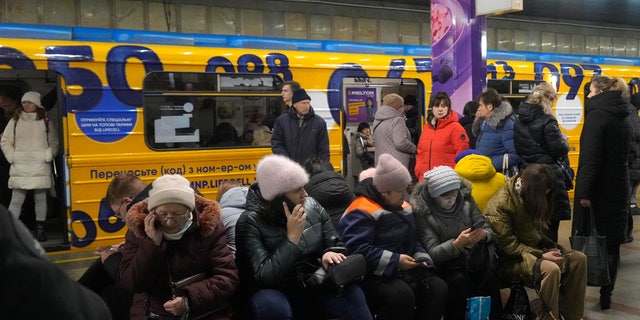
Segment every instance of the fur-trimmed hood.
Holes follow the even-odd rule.
[[[199,232],[206,237],[211,235],[214,231],[221,218],[221,209],[218,202],[210,200],[198,195],[194,195],[195,199],[195,208],[193,211],[193,223],[190,229],[198,228]],[[146,237],[146,234],[144,230],[144,218],[149,214],[148,207],[148,198],[139,202],[130,208],[126,216],[126,225],[137,237]]]
[[[498,127],[502,126],[506,120],[513,114],[513,109],[510,103],[506,101],[502,101],[501,105],[497,108],[494,108],[493,112],[489,115],[489,119],[486,120],[486,124],[495,130]],[[483,118],[476,117],[472,126],[472,130],[473,134],[477,137],[479,135],[483,121],[485,121]]]

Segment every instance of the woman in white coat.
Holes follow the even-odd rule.
[[[22,108],[17,109],[13,117],[7,125],[0,141],[0,146],[7,160],[11,165],[10,170],[9,187],[12,191],[12,196],[9,208],[10,213],[17,218],[20,216],[22,205],[28,190],[34,190],[34,195],[36,218],[36,237],[38,241],[47,241],[44,227],[47,213],[47,190],[52,186],[52,173],[51,164],[58,149],[58,143],[57,132],[53,124],[49,122],[46,112],[41,103],[40,94],[34,91],[28,91],[22,97]]]

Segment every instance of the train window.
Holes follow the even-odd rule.
[[[282,113],[284,107],[280,94],[281,79],[271,75],[227,75],[199,73],[157,72],[149,75],[143,85],[145,129],[145,139],[150,148],[158,150],[261,147],[270,146],[269,127],[264,126],[268,121]]]
[[[495,89],[503,98],[507,99],[512,106],[515,112],[519,106],[521,102],[525,99],[528,94],[530,94],[535,86],[542,81],[514,80],[488,80],[487,87]]]

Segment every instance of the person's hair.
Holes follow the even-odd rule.
[[[118,204],[115,202],[121,201],[122,198],[127,197],[134,197],[140,193],[147,185],[137,176],[129,172],[125,172],[121,173],[112,179],[108,186],[106,196],[107,201],[111,204]]]
[[[595,76],[591,81],[595,88],[602,91],[618,91],[622,92],[623,98],[629,99],[629,89],[627,84],[624,79],[619,77],[613,78],[609,76],[603,75]]]
[[[541,82],[533,88],[533,90],[526,100],[527,103],[541,105],[545,113],[552,114],[552,105],[555,100],[556,96],[556,91],[554,87],[550,84],[546,82]]]
[[[313,157],[308,159],[304,163],[304,168],[307,173],[311,176],[324,172],[329,171],[335,171],[331,163],[318,157]]]
[[[447,114],[452,111],[451,110],[451,101],[449,95],[445,92],[440,91],[433,97],[430,110],[434,107],[432,106],[438,105],[442,102],[444,102],[447,107]]]
[[[465,104],[463,111],[463,113],[465,116],[469,116],[474,117],[477,111],[478,107],[479,106],[477,101],[471,100]]]
[[[271,141],[272,133],[268,126],[264,125],[260,125],[253,130],[253,139],[251,145],[254,146],[269,146],[271,145]]]
[[[218,188],[218,192],[216,197],[216,201],[220,202],[221,199],[224,194],[231,189],[236,187],[240,187],[242,186],[238,181],[234,180],[228,180],[221,183]]]
[[[524,206],[527,212],[543,227],[547,227],[550,221],[551,215],[553,208],[553,200],[556,190],[556,177],[548,165],[535,163],[527,165],[519,177],[524,181],[520,191],[520,195],[523,201]]]
[[[494,109],[499,108],[502,102],[502,98],[498,92],[494,89],[490,88],[483,92],[478,95],[477,99],[478,103],[481,101],[485,104],[490,104],[492,105]]]
[[[290,86],[292,90],[291,91],[302,88],[301,87],[301,86],[298,82],[292,80],[283,82],[281,87],[282,89],[285,85],[289,85]]]
[[[368,106],[368,102],[371,101],[371,106],[375,105],[374,104],[374,101],[372,97],[367,97],[365,104],[367,106]]]
[[[368,122],[363,122],[359,123],[359,124],[357,128],[357,132],[359,133],[362,133],[364,129],[369,128],[370,128],[370,126]]]
[[[40,107],[36,107],[36,109],[35,111],[37,115],[36,118],[36,120],[41,120],[45,118],[47,114],[47,113],[44,109]],[[17,108],[14,113],[13,116],[14,121],[18,121],[22,112],[24,111],[22,106],[18,108]]]

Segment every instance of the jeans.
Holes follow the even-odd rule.
[[[344,288],[341,294],[326,292],[306,292],[298,294],[290,294],[280,290],[274,289],[262,289],[255,293],[249,300],[248,313],[249,319],[256,320],[271,320],[292,319],[296,318],[300,319],[319,318],[339,318],[345,320],[371,320],[372,317],[366,303],[365,297],[363,292],[357,284],[350,284]]]

